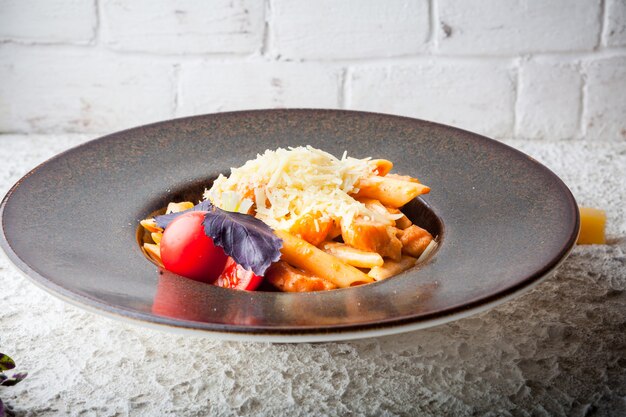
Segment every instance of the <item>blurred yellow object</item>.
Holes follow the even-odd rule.
[[[605,233],[606,215],[605,211],[599,209],[586,207],[579,207],[580,217],[580,232],[577,240],[577,244],[605,244]]]

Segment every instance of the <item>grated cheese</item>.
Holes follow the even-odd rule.
[[[255,209],[257,217],[276,230],[289,230],[300,219],[308,213],[321,213],[323,219],[331,218],[348,226],[359,214],[375,219],[381,215],[372,211],[349,195],[358,191],[355,186],[361,178],[373,175],[373,167],[369,162],[371,158],[359,159],[348,157],[345,151],[341,160],[328,153],[310,146],[300,147],[279,148],[274,151],[268,150],[238,168],[232,168],[229,178],[221,175],[216,179],[210,190],[205,191],[204,197],[220,208],[237,207],[251,207]],[[254,206],[232,202],[233,193],[237,193],[240,200],[253,199]],[[316,218],[315,227],[319,232],[319,225]]]

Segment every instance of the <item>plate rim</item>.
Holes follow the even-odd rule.
[[[154,330],[166,331],[170,333],[200,337],[206,337],[221,341],[228,341],[256,343],[260,342],[279,343],[317,343],[346,341],[395,335],[434,327],[479,314],[506,303],[530,291],[550,277],[566,259],[568,254],[573,250],[573,246],[554,268],[533,282],[503,297],[470,308],[427,320],[369,328],[344,330],[324,332],[277,333],[262,333],[250,331],[240,332],[226,331],[169,324],[149,319],[122,314],[106,309],[98,308],[91,304],[84,304],[77,300],[50,289],[30,276],[21,269],[17,268],[21,275],[36,286],[56,298],[80,309],[114,321],[133,324],[143,328]],[[92,300],[97,304],[101,304],[98,300]],[[119,310],[128,311],[124,309],[118,308]],[[152,318],[155,316],[146,316]]]
[[[8,258],[27,279],[54,296],[80,308],[111,318],[166,330],[197,333],[223,340],[287,342],[314,342],[346,340],[391,334],[431,327],[482,312],[518,296],[534,287],[558,268],[573,249],[580,229],[580,218],[578,210],[574,210],[574,227],[568,241],[564,242],[559,252],[534,273],[511,285],[485,296],[479,296],[469,301],[450,306],[437,312],[402,318],[394,318],[370,323],[291,327],[233,325],[229,324],[198,322],[154,315],[109,304],[87,295],[71,291],[55,283],[30,267],[13,249],[5,233],[5,208],[12,195],[26,179],[39,171],[43,166],[69,153],[98,141],[110,140],[133,131],[174,122],[212,117],[267,113],[344,113],[354,115],[372,115],[433,125],[466,133],[474,140],[479,140],[493,146],[500,147],[527,159],[553,179],[564,192],[570,207],[577,208],[576,200],[567,186],[553,171],[530,156],[504,143],[473,132],[444,124],[410,117],[381,113],[348,110],[291,108],[287,109],[267,109],[245,110],[189,116],[165,120],[121,130],[86,141],[50,157],[27,172],[10,188],[0,203],[0,245]]]

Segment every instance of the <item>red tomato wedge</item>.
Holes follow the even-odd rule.
[[[262,277],[255,274],[251,271],[244,269],[241,265],[237,264],[233,258],[229,257],[222,273],[214,284],[224,288],[252,291],[256,289],[261,283],[263,279]]]
[[[228,258],[221,247],[215,246],[212,239],[205,234],[203,224],[205,211],[193,211],[184,214],[177,218],[165,229],[160,245],[161,257],[163,264],[166,269],[179,275],[199,281],[213,283],[224,269]]]

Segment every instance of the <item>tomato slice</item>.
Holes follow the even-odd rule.
[[[263,279],[262,277],[255,274],[251,271],[245,269],[234,260],[233,258],[229,257],[222,273],[214,284],[224,288],[252,291],[256,289],[261,283]]]
[[[167,270],[194,280],[211,283],[215,281],[223,270],[228,258],[221,247],[215,246],[212,239],[205,234],[203,224],[205,211],[193,211],[176,218],[165,230],[160,245],[162,262]]]

